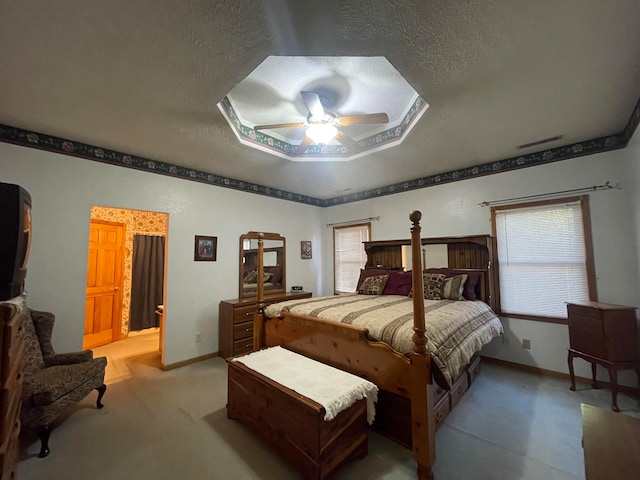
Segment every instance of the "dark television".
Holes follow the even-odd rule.
[[[0,183],[0,300],[7,300],[23,294],[31,237],[31,198],[28,192],[18,185],[4,183]]]

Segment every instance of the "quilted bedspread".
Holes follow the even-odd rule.
[[[331,296],[289,301],[269,305],[264,312],[269,318],[278,317],[284,311],[367,328],[370,336],[388,344],[401,353],[410,353],[414,347],[412,340],[413,330],[413,300],[407,296],[384,295],[352,295]],[[464,365],[468,364],[472,356],[495,337],[503,333],[503,327],[498,317],[485,302],[477,301],[425,300],[425,322],[427,341],[427,349],[436,365],[449,385]]]

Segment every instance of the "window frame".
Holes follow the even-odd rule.
[[[513,210],[525,208],[540,207],[569,203],[579,203],[581,209],[583,225],[583,232],[585,247],[585,263],[587,278],[587,287],[590,301],[597,301],[597,286],[593,248],[592,228],[588,195],[580,195],[582,196],[567,197],[552,199],[495,206],[491,206],[491,222],[492,234],[496,239],[497,243],[496,215],[497,211]],[[567,318],[563,318],[512,313],[502,311],[501,302],[501,292],[498,292],[498,314],[510,318],[521,319],[561,324],[567,324]],[[499,260],[496,253],[496,258],[499,267]]]
[[[367,229],[368,240],[366,241],[371,241],[371,222],[364,222],[355,224],[341,225],[333,226],[333,287],[334,295],[344,294],[350,292],[338,292],[336,289],[336,248],[336,230],[342,230],[351,228],[362,227],[366,227]],[[361,268],[365,268],[366,262],[365,263]],[[364,252],[364,245],[361,246]],[[356,287],[357,290],[357,284]]]

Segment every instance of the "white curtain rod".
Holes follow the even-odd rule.
[[[485,201],[478,204],[483,207],[502,204],[522,200],[541,199],[565,194],[572,193],[585,193],[594,191],[616,189],[622,189],[621,184],[617,183],[614,187],[608,180],[604,185],[596,185],[589,187],[585,187],[574,189],[526,196],[490,201]]]
[[[349,224],[362,222],[367,221],[379,221],[381,217],[379,216],[375,216],[377,217],[369,217],[365,218],[346,221],[326,224],[327,227],[330,227],[338,225],[345,225]]]

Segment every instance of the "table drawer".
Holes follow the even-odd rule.
[[[238,340],[253,336],[253,321],[247,321],[249,322],[238,323],[234,324],[233,330],[234,340]]]

